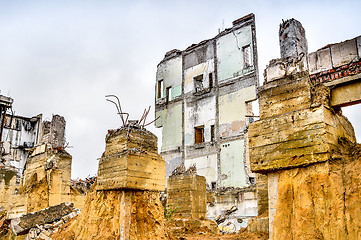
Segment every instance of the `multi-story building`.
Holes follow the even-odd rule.
[[[213,38],[192,45],[183,51],[175,50],[167,52],[164,58],[157,67],[155,95],[155,103],[156,127],[162,128],[162,144],[161,153],[167,164],[167,178],[177,166],[183,163],[187,167],[195,163],[199,175],[204,175],[210,188],[217,189],[232,187],[244,188],[251,185],[255,179],[253,173],[249,172],[247,145],[247,125],[252,118],[247,116],[252,114],[252,101],[257,99],[256,89],[258,85],[258,71],[255,20],[253,13],[234,21],[232,27],[221,32]],[[256,206],[253,206],[250,215],[257,214]]]
[[[29,150],[35,146],[38,142],[39,136],[39,131],[42,120],[42,114],[30,118],[16,115],[13,114],[12,110],[12,105],[13,99],[0,95],[0,104],[2,109],[1,114],[0,141],[1,151],[1,161],[0,166],[14,169],[17,174],[17,179],[19,180],[24,170],[29,153]]]

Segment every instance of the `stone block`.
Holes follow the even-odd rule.
[[[166,171],[165,162],[161,156],[157,152],[157,139],[155,135],[144,129],[126,128],[108,134],[106,141],[106,149],[99,163],[97,183],[97,190],[128,189],[133,189],[159,191],[163,191],[165,188],[165,177]]]
[[[167,204],[171,206],[171,208],[178,208],[174,215],[177,217],[197,219],[205,219],[207,214],[207,210],[206,206],[207,202],[206,183],[205,177],[196,175],[179,175],[168,178],[168,187],[167,192],[168,196],[167,200]]]
[[[323,162],[327,160],[331,157],[332,150],[337,146],[338,137],[345,137],[351,141],[355,141],[352,126],[344,117],[335,115],[328,109],[324,107],[319,107],[312,109],[306,109],[292,112],[275,117],[264,119],[250,124],[249,131],[249,139],[251,170],[257,172],[264,172],[307,165],[317,162]],[[342,122],[342,127],[339,123]]]
[[[310,74],[314,74],[319,72],[324,71],[331,69],[332,69],[332,62],[330,48],[325,48],[309,54],[308,58],[309,64],[309,70]]]
[[[331,96],[331,103],[330,101],[331,106],[336,106],[340,107],[352,105],[352,104],[361,102],[361,82],[359,81],[355,81],[357,82],[353,82],[339,86],[335,87],[337,88],[332,89]]]
[[[264,72],[265,81],[268,82],[270,82],[281,78],[285,76],[286,74],[286,70],[282,64],[274,62],[275,63],[270,62],[269,66],[268,64]]]
[[[352,39],[341,43],[335,44],[331,46],[331,52],[333,67],[336,68],[354,61],[356,61],[359,59],[356,44],[356,39]]]
[[[279,79],[260,87],[259,90],[260,114],[261,119],[280,115],[285,113],[307,108],[311,105],[310,87],[309,82],[305,79],[285,78],[283,79]]]
[[[308,65],[310,74],[316,73],[317,71],[317,63],[316,65],[317,59],[317,52],[313,52],[308,55]]]

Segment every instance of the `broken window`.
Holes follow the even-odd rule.
[[[214,142],[215,138],[215,126],[213,125],[211,125],[211,133],[210,131],[211,135],[211,142]]]
[[[251,50],[250,45],[246,45],[248,46],[244,46],[242,50],[243,50],[243,54],[244,66],[247,67],[251,66]]]
[[[158,99],[161,98],[163,98],[163,80],[159,80],[157,84],[157,95]]]
[[[195,127],[195,144],[198,144],[204,142],[204,126],[198,126],[200,127]]]
[[[212,88],[213,86],[213,73],[209,73],[209,88]]]
[[[167,87],[166,90],[166,95],[167,101],[171,101],[171,87]]]
[[[194,80],[194,82],[195,92],[199,92],[203,90],[203,74],[201,75],[199,75],[193,78]]]

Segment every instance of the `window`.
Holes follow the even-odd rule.
[[[167,87],[166,90],[166,95],[167,101],[171,101],[171,87]]]
[[[216,189],[216,182],[211,182],[211,187],[212,191],[215,191]]]
[[[214,142],[215,138],[215,126],[213,125],[211,125],[211,133],[210,131],[211,135],[211,142]]]
[[[200,127],[195,127],[195,144],[198,144],[204,142],[204,126],[198,126]]]
[[[193,78],[194,80],[194,82],[195,92],[199,92],[203,90],[203,74],[201,75],[199,75]]]
[[[160,99],[158,98],[163,98],[163,80],[159,80],[157,84],[157,98]]]
[[[244,66],[247,67],[251,66],[251,50],[250,45],[246,45],[248,46],[244,46],[242,50],[243,50],[243,54]]]
[[[213,73],[209,73],[209,88],[212,88],[213,86]]]
[[[249,177],[250,184],[256,184],[256,178],[254,177]]]

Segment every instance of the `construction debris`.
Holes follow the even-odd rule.
[[[27,233],[31,229],[37,227],[40,225],[49,224],[61,220],[65,222],[71,218],[77,215],[77,211],[74,207],[74,203],[61,203],[61,204],[54,206],[35,212],[24,215],[19,218],[15,218],[11,220],[11,224],[10,225],[12,230],[15,235],[23,234]]]

